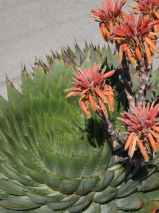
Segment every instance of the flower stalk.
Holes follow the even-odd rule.
[[[112,125],[112,124],[109,119],[108,120],[105,116],[101,116],[99,113],[99,115],[102,119],[102,120],[106,127],[106,129],[110,135],[112,139],[112,140],[118,142],[122,147],[125,142],[125,140],[120,136],[118,132],[116,132]]]
[[[135,95],[136,103],[140,103],[142,105],[145,101],[146,90],[147,88],[148,82],[149,80],[151,67],[148,65],[147,65],[142,61],[141,60],[139,67],[140,67],[139,72],[139,77],[138,90],[136,94]]]
[[[118,52],[118,60],[121,65],[116,71],[120,70],[123,80],[128,103],[127,110],[120,114],[125,118],[117,118],[127,125],[126,126],[127,130],[125,139],[123,139],[115,129],[109,119],[109,111],[117,110],[114,106],[114,89],[110,85],[106,83],[107,79],[113,75],[115,71],[114,70],[106,72],[104,70],[100,71],[100,67],[95,62],[92,68],[88,69],[80,68],[77,69],[78,73],[74,73],[73,83],[74,87],[64,90],[68,92],[67,98],[78,95],[79,97],[79,105],[84,114],[89,118],[91,117],[90,108],[97,113],[105,125],[107,130],[114,141],[117,141],[120,145],[124,147],[127,152],[130,159],[136,159],[135,153],[139,151],[143,157],[144,161],[148,162],[153,157],[155,152],[159,149],[159,121],[157,117],[159,110],[159,104],[154,105],[149,103],[146,104],[146,96],[148,84],[152,67],[152,57],[158,50],[156,46],[157,40],[159,33],[159,14],[157,10],[159,7],[159,0],[151,1],[153,0],[135,0],[138,6],[131,6],[134,10],[134,12],[127,14],[121,10],[126,1],[124,0],[120,1],[116,0],[106,0],[102,4],[103,8],[93,9],[91,17],[96,21],[99,22],[99,29],[102,36],[106,42],[110,42],[115,45]],[[129,63],[136,69],[136,73],[138,77],[138,86],[137,90],[133,90],[132,76],[133,74],[129,68]],[[139,13],[138,17],[134,13]]]
[[[127,14],[122,11],[122,8],[126,1],[121,1],[121,5],[118,1],[107,0],[102,3],[104,9],[92,10],[92,18],[99,22],[100,31],[105,41],[109,41],[115,44],[119,54],[118,60],[121,64],[120,68],[125,86],[125,92],[127,96],[128,104],[128,111],[121,114],[126,118],[118,118],[127,125],[128,131],[128,136],[125,142],[125,149],[128,150],[128,154],[132,159],[137,146],[147,162],[153,154],[151,153],[157,151],[159,146],[158,143],[159,142],[157,122],[158,108],[159,108],[158,103],[153,109],[153,104],[150,109],[150,103],[145,107],[146,96],[148,84],[152,67],[152,57],[158,50],[156,46],[159,29],[159,15],[158,11],[159,5],[159,0],[135,0],[137,6],[131,6],[135,13],[139,13],[137,18],[133,13]],[[136,68],[139,76],[138,83],[138,88],[136,92],[133,91],[131,76],[132,75],[129,69],[126,57],[132,65],[132,66]],[[107,128],[111,133],[111,125],[107,123]],[[146,125],[146,132],[143,131]],[[149,116],[147,117],[146,112]]]
[[[100,73],[100,68],[95,62],[93,66],[91,69],[85,69],[83,68],[77,69],[78,73],[74,73],[74,79],[73,77],[74,82],[71,83],[76,87],[69,88],[64,90],[65,92],[69,92],[65,98],[69,98],[73,96],[79,95],[80,99],[79,100],[79,105],[84,114],[89,118],[91,117],[91,112],[90,114],[89,105],[93,111],[94,111],[100,116],[106,127],[106,129],[109,133],[114,141],[116,141],[121,144],[125,143],[124,142],[124,141],[114,129],[111,123],[108,118],[108,112],[105,104],[107,104],[110,111],[114,111],[114,95],[112,87],[110,85],[106,84],[105,80],[113,75],[115,71],[114,70],[104,73],[103,69]]]
[[[134,107],[132,112],[131,113],[125,112],[120,114],[125,118],[117,118],[126,124],[128,128],[128,134],[125,145],[125,150],[129,149],[128,150],[128,155],[132,158],[136,149],[138,147],[142,154],[145,160],[145,161],[149,161],[149,158],[152,158],[153,154],[153,152],[156,152],[159,148],[159,122],[158,118],[156,118],[159,112],[159,104],[158,104],[153,107],[153,103],[150,107],[150,103],[141,107],[141,103],[137,103],[139,104],[135,107]]]
[[[124,53],[122,61],[122,74],[125,85],[125,90],[127,97],[130,111],[131,109],[131,108],[135,106],[134,92],[133,91],[132,85],[131,78],[128,65],[127,64],[126,57]]]

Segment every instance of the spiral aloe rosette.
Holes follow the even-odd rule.
[[[159,191],[158,187],[159,179],[159,172],[158,170],[159,160],[158,156],[150,163],[150,167],[141,169],[122,163],[117,163],[115,155],[119,155],[119,151],[114,152],[111,139],[106,131],[104,126],[96,114],[92,112],[92,117],[87,120],[79,108],[77,98],[73,97],[68,100],[65,97],[64,89],[69,88],[71,84],[71,79],[76,66],[87,68],[91,68],[95,61],[101,66],[104,62],[111,69],[117,69],[117,55],[110,53],[110,49],[103,48],[102,50],[86,45],[83,52],[76,44],[74,53],[70,48],[60,54],[55,54],[51,57],[47,57],[49,66],[45,65],[43,62],[37,63],[34,69],[33,78],[30,77],[25,69],[22,71],[22,93],[17,90],[7,78],[8,96],[8,102],[0,97],[0,126],[0,143],[1,147],[0,154],[0,212],[32,212],[36,213],[53,212],[65,213],[74,212],[107,212],[118,213],[130,211],[131,212],[155,212],[159,207]],[[115,111],[108,115],[117,131],[121,130],[121,121],[114,119],[125,109],[124,92],[121,88],[122,83],[118,74],[116,78],[110,80],[116,89],[115,96]]]

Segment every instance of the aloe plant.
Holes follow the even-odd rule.
[[[5,213],[23,212],[44,213],[57,212],[61,213],[86,212],[113,213],[136,212],[142,213],[159,212],[159,176],[158,127],[158,99],[159,87],[158,81],[159,69],[154,72],[149,68],[146,82],[143,78],[145,72],[144,67],[148,68],[146,54],[143,61],[139,63],[139,53],[133,52],[133,61],[128,52],[123,53],[122,59],[118,43],[117,50],[113,53],[109,46],[101,48],[86,44],[83,50],[76,44],[73,50],[69,48],[62,49],[60,53],[53,53],[52,56],[47,56],[47,65],[42,61],[36,61],[34,66],[32,75],[29,75],[25,67],[22,69],[21,91],[17,90],[7,77],[6,81],[8,92],[8,101],[0,95],[0,143],[1,147],[0,154],[0,212]],[[106,40],[110,39],[101,22],[102,34]],[[111,0],[106,6],[113,7]],[[134,69],[134,59],[138,65]],[[97,10],[92,11],[97,14]]]
[[[76,45],[74,53],[71,49],[64,50],[59,54],[48,57],[48,66],[41,61],[35,64],[33,76],[29,76],[25,68],[22,71],[22,78],[21,93],[16,89],[11,82],[7,79],[8,96],[8,102],[1,97],[0,101],[1,105],[1,163],[0,200],[1,212],[16,212],[20,211],[39,212],[115,212],[120,212],[126,210],[132,211],[139,209],[143,206],[144,211],[150,208],[156,208],[156,198],[159,175],[157,168],[159,160],[157,159],[151,161],[151,168],[137,168],[125,162],[117,162],[115,157],[118,152],[117,147],[112,145],[112,139],[105,130],[105,126],[93,111],[90,119],[85,118],[78,105],[77,97],[66,99],[64,89],[71,85],[71,77],[76,70],[77,65],[84,68],[91,68],[95,61],[104,66],[108,63],[107,69],[115,69],[119,66],[116,63],[118,57],[117,53],[110,55],[110,49],[105,47],[101,50],[92,46],[86,45],[83,51]],[[116,87],[115,100],[115,112],[110,112],[110,116],[114,127],[118,132],[121,131],[121,121],[113,118],[125,109],[126,96],[124,90],[121,89],[122,81],[120,72],[110,82]],[[155,177],[155,182],[148,184]],[[150,192],[144,195],[148,189]],[[133,203],[129,203],[133,198]]]

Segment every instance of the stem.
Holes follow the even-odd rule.
[[[144,159],[140,158],[142,159],[135,158],[133,155],[133,158],[120,156],[121,157],[117,156],[115,158],[116,162],[122,163],[126,163],[125,164],[133,166],[138,168],[139,169],[140,168],[147,167],[149,162],[145,162]]]
[[[125,90],[127,97],[129,105],[129,106],[130,111],[133,107],[134,105],[135,107],[135,102],[133,94],[134,94],[132,87],[131,78],[128,65],[127,66],[126,57],[124,53],[122,63],[122,70],[123,78],[125,85],[126,89],[125,87]]]
[[[136,103],[138,103],[142,104],[145,100],[145,96],[147,84],[150,76],[150,67],[145,65],[147,64],[143,61],[140,62],[139,77],[138,90],[135,97],[136,99]]]
[[[120,136],[114,129],[109,119],[105,117],[103,113],[98,110],[97,113],[101,118],[103,122],[104,123],[107,130],[110,135],[114,141],[118,142],[121,146],[122,145],[125,143],[125,140],[121,137]]]

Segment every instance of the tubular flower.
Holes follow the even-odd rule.
[[[139,15],[137,21],[133,13],[129,14],[126,14],[124,19],[121,18],[119,21],[120,21],[119,25],[118,25],[114,28],[113,33],[114,34],[113,39],[117,41],[118,42],[119,50],[119,61],[123,60],[122,59],[123,52],[126,52],[125,53],[134,67],[138,66],[137,65],[137,60],[139,61],[146,57],[147,62],[150,63],[152,62],[151,55],[153,55],[156,50],[157,52],[156,44],[156,40],[157,40],[156,36],[152,35],[151,34],[151,26],[152,26],[159,22],[159,21],[156,21],[150,22],[150,20],[142,15]],[[148,47],[150,52],[149,54],[148,49]]]
[[[159,116],[157,119],[156,116],[158,115],[159,111],[159,104],[150,107],[150,103],[148,103],[146,107],[145,104],[142,108],[140,104],[139,104],[133,109],[133,113],[131,113],[125,112],[120,114],[125,118],[117,118],[126,124],[128,129],[128,136],[126,140],[125,146],[125,150],[129,149],[128,150],[128,153],[130,157],[132,157],[137,147],[141,152],[146,162],[147,161],[148,161],[150,156],[152,156],[153,151],[155,151],[159,150]]]
[[[139,6],[134,6],[130,5],[134,10],[134,12],[142,12],[144,15],[149,17],[151,21],[155,20],[159,20],[159,13],[157,11],[159,7],[159,0],[134,0],[138,5]],[[154,26],[154,31],[155,33],[159,33],[159,25],[157,22]]]
[[[74,73],[74,79],[73,77],[74,82],[71,83],[75,86],[71,88],[63,90],[66,92],[70,91],[69,92],[66,97],[66,98],[78,95],[80,96],[79,105],[81,109],[87,117],[91,117],[88,107],[89,104],[93,111],[101,110],[105,116],[106,118],[107,116],[107,112],[106,107],[104,103],[108,103],[110,110],[114,110],[114,96],[112,87],[106,84],[105,83],[105,79],[113,75],[115,71],[113,70],[106,73],[104,73],[104,69],[102,72],[99,72],[100,67],[95,63],[91,69],[78,68],[78,73]]]
[[[114,3],[113,0],[107,0],[104,2],[102,2],[103,9],[92,9],[92,11],[93,15],[91,15],[93,19],[99,22],[100,22],[100,31],[104,39],[107,40],[107,39],[111,40],[111,35],[115,25],[117,24],[117,18],[122,16],[123,15],[123,11],[122,13],[121,10],[126,1],[126,0],[119,1],[117,0]]]
[[[139,5],[137,6],[131,6],[134,10],[136,12],[141,12],[145,14],[146,15],[150,15],[153,10],[157,10],[159,7],[159,0],[133,0]]]

